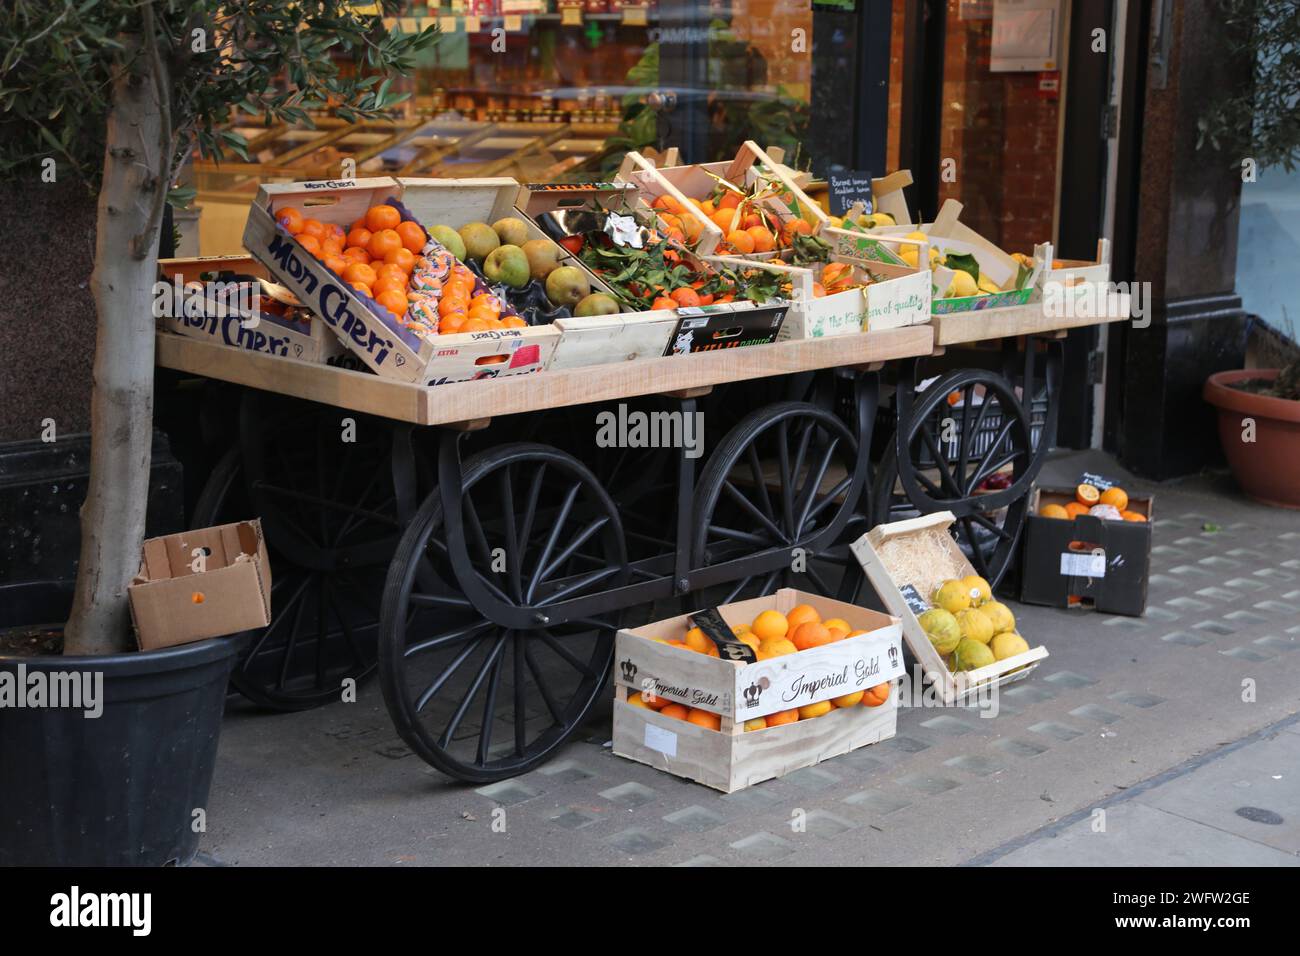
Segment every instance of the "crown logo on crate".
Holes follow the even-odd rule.
[[[763,689],[756,681],[749,686],[743,689],[743,695],[745,699],[746,706],[751,707],[758,704]]]
[[[634,681],[638,672],[638,666],[628,658],[621,662],[620,667],[623,679],[629,682]]]
[[[897,645],[891,645],[888,650],[888,653],[891,664],[897,664],[899,651]]]

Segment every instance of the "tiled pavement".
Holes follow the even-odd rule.
[[[1236,495],[1224,478],[1202,478],[1155,488],[1157,517],[1148,613],[1142,620],[1013,605],[1024,634],[1052,654],[1033,676],[1002,694],[1000,716],[989,720],[970,710],[902,710],[896,738],[728,796],[616,757],[608,750],[608,710],[595,715],[586,734],[540,771],[478,790],[452,783],[412,756],[391,729],[376,685],[367,685],[359,702],[296,715],[228,714],[209,814],[204,859],[225,864],[565,864],[703,865],[760,863],[847,864],[950,864],[998,858],[998,850],[1176,766],[1284,720],[1300,707],[1300,514],[1253,505]],[[1067,479],[1085,469],[1120,476],[1113,462],[1086,453],[1054,459],[1047,474]],[[1145,817],[1159,809],[1135,800],[1114,808],[1111,821],[1129,834],[1155,833]],[[1155,840],[1149,862],[1174,862]],[[1272,806],[1282,816],[1300,820],[1300,806]],[[1130,480],[1129,491],[1152,487]]]

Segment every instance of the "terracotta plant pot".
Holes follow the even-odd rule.
[[[1300,510],[1300,402],[1246,392],[1229,386],[1247,380],[1273,381],[1280,371],[1276,369],[1251,369],[1219,372],[1209,377],[1204,387],[1203,398],[1218,409],[1220,440],[1235,478],[1249,497],[1266,504]],[[1243,441],[1248,419],[1254,422],[1255,442]]]

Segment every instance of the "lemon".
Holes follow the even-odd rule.
[[[760,659],[765,659],[797,653],[798,649],[792,642],[784,638],[776,638],[762,642],[756,651]]]
[[[978,288],[980,292],[988,294],[995,294],[1001,291],[997,285],[987,276],[982,275],[978,281]]]
[[[996,635],[990,644],[990,648],[996,660],[1003,660],[1028,651],[1029,647],[1026,640],[1016,632],[1007,632]]]
[[[961,580],[952,579],[944,582],[935,591],[932,598],[932,603],[953,615],[971,606],[971,597],[969,588],[965,586]]]
[[[760,730],[765,729],[767,725],[764,717],[750,719],[745,721],[743,727],[745,732]]]
[[[871,228],[896,225],[896,221],[893,216],[887,213],[877,212],[870,215],[870,220]]]
[[[919,261],[919,248],[907,246],[900,249],[898,253],[900,257],[905,263],[913,268],[917,268]]]
[[[918,620],[937,652],[941,655],[950,654],[962,637],[956,618],[948,611],[940,607],[928,609]]]
[[[969,575],[962,580],[962,584],[968,589],[971,595],[973,605],[977,606],[992,600],[991,587],[987,580],[978,575]]]
[[[914,231],[908,234],[905,238],[918,241],[928,241],[929,238],[927,234],[921,231]]]
[[[981,612],[988,616],[993,626],[994,634],[998,635],[1015,630],[1016,621],[1010,609],[1000,602],[990,601],[980,607]]]
[[[988,644],[994,635],[993,625],[989,618],[980,610],[975,607],[958,612],[956,618],[963,640],[968,639],[976,641],[982,644]]]
[[[963,270],[955,270],[952,281],[946,293],[948,297],[962,298],[978,294],[979,289],[975,279],[967,272]]]

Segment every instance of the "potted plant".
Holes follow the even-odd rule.
[[[1243,166],[1231,168],[1234,176],[1278,166],[1293,174],[1300,155],[1300,131],[1295,102],[1295,77],[1300,68],[1300,24],[1293,0],[1219,0],[1217,14],[1229,42],[1231,55],[1253,64],[1251,83],[1234,90],[1223,90],[1209,103],[1199,123],[1201,145],[1208,144],[1224,154],[1242,158]],[[1221,442],[1235,478],[1249,496],[1267,504],[1300,509],[1300,362],[1299,358],[1282,367],[1223,371],[1210,376],[1204,387],[1204,398],[1217,408]]]
[[[391,73],[409,73],[413,55],[435,41],[435,31],[389,32],[380,15],[362,14],[348,0],[263,0],[254,4],[229,4],[214,0],[104,0],[92,4],[50,3],[5,4],[0,18],[0,171],[30,184],[29,199],[38,208],[43,189],[80,189],[98,193],[92,288],[96,310],[90,475],[81,517],[80,561],[73,605],[65,624],[4,640],[0,650],[0,864],[91,865],[185,863],[194,856],[213,767],[226,683],[240,639],[231,636],[149,652],[134,650],[126,589],[140,566],[151,450],[154,349],[153,294],[159,231],[167,201],[189,200],[172,187],[193,149],[217,158],[232,152],[247,160],[244,138],[225,127],[238,115],[310,124],[309,111],[330,106],[345,120],[379,113],[406,98],[390,91]],[[399,0],[382,0],[382,12],[395,14]]]

